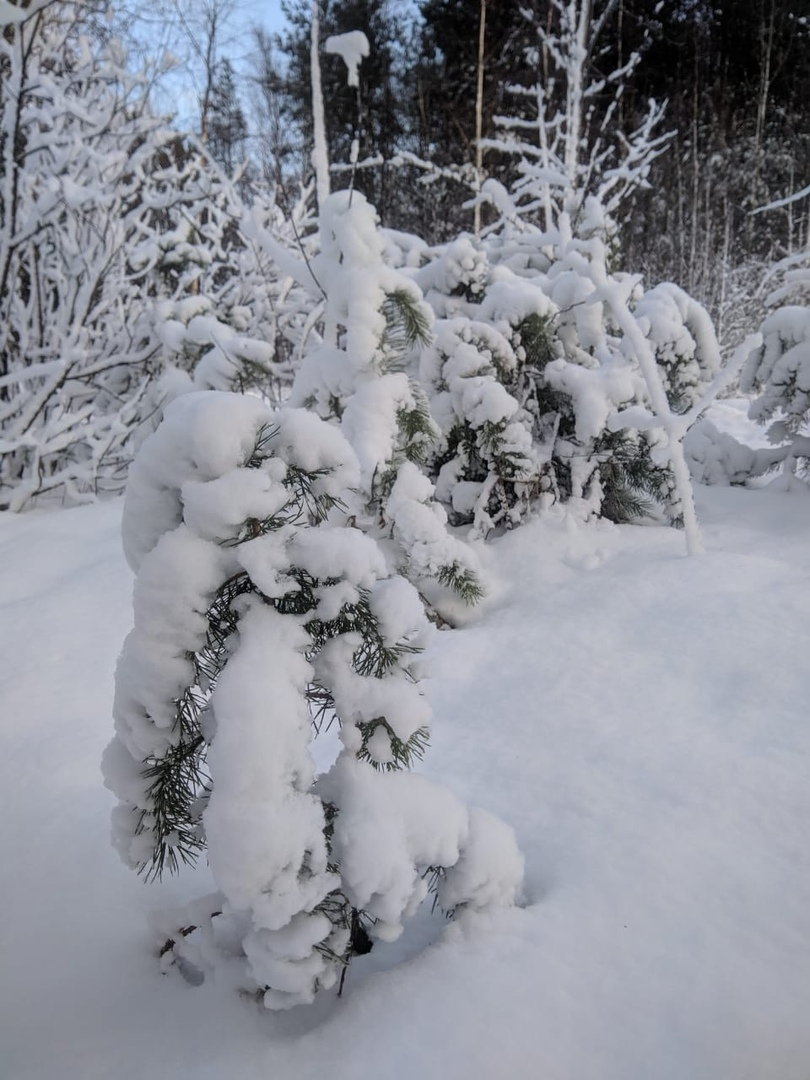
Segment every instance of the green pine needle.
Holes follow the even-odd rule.
[[[386,295],[381,309],[386,322],[386,336],[385,343],[389,350],[396,353],[420,345],[427,345],[431,339],[431,322],[426,305],[405,289],[397,289]]]
[[[525,365],[542,371],[548,362],[554,358],[554,351],[550,317],[535,313],[528,316],[519,323],[517,330],[520,339],[520,343],[525,352]]]
[[[441,584],[451,588],[468,606],[475,606],[485,595],[484,590],[476,573],[457,562],[441,567],[436,576]]]

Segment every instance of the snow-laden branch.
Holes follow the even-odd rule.
[[[576,228],[588,197],[595,197],[602,205],[607,219],[614,218],[633,191],[646,185],[651,164],[668,146],[673,133],[660,133],[666,105],[650,100],[645,116],[629,134],[616,129],[616,118],[626,85],[642,58],[638,50],[605,77],[595,75],[591,65],[595,43],[617,5],[611,0],[605,4],[598,19],[593,20],[591,0],[552,0],[555,23],[541,21],[533,10],[522,11],[535,33],[538,44],[526,53],[539,72],[533,87],[506,84],[505,92],[518,97],[522,110],[533,109],[532,115],[496,116],[496,123],[504,135],[483,141],[482,146],[517,157],[517,177],[512,186],[518,214],[536,220],[542,208],[544,229],[557,228],[564,212]],[[597,111],[596,101],[609,93],[609,101]]]
[[[785,207],[810,196],[810,184],[804,188],[781,199],[774,201],[750,211],[752,216],[758,214],[767,212]]]

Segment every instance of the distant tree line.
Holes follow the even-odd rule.
[[[625,131],[641,119],[651,98],[667,104],[663,128],[673,133],[669,151],[655,162],[621,225],[623,261],[658,278],[670,278],[707,303],[723,334],[735,335],[735,296],[755,285],[763,264],[803,247],[808,241],[808,213],[804,203],[755,217],[751,211],[810,184],[810,129],[806,103],[810,98],[810,4],[805,0],[669,0],[591,0],[591,20],[601,28],[588,62],[593,76],[606,78],[605,96],[611,96],[610,76],[641,52],[611,123]],[[481,0],[423,0],[415,5],[388,0],[319,0],[322,38],[356,28],[366,32],[372,52],[361,68],[359,99],[346,84],[338,57],[324,57],[323,78],[330,161],[339,168],[347,162],[352,138],[360,139],[360,165],[354,183],[378,209],[383,224],[439,241],[473,225],[472,211],[465,207],[464,169],[474,165],[476,96]],[[257,33],[259,92],[281,121],[286,137],[264,151],[275,179],[302,181],[308,172],[311,141],[309,66],[310,0],[286,0],[287,30],[274,37]],[[498,117],[517,107],[508,84],[528,85],[549,72],[549,57],[538,53],[537,28],[553,29],[561,17],[554,0],[490,3],[486,7],[483,71],[482,132],[486,140],[497,136]],[[484,173],[508,185],[517,163],[490,149],[483,156]],[[349,184],[348,171],[334,175],[335,188]],[[595,117],[600,117],[600,102],[594,99]]]

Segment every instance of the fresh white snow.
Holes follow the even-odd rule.
[[[810,501],[803,492],[699,486],[696,495],[706,554],[687,560],[681,535],[669,528],[573,524],[562,514],[533,522],[478,550],[495,587],[468,626],[434,635],[428,693],[433,710],[432,746],[419,772],[515,828],[526,863],[525,895],[519,908],[447,922],[426,903],[394,944],[381,943],[351,966],[343,996],[325,991],[313,1005],[274,1015],[239,997],[225,981],[191,986],[174,970],[162,976],[147,915],[211,889],[207,869],[144,887],[119,861],[108,840],[112,797],[102,786],[98,760],[110,737],[114,665],[131,620],[131,576],[120,550],[120,503],[0,517],[1,790],[0,1073],[4,1080],[281,1080],[384,1078],[390,1080],[805,1080],[810,1073],[810,816],[807,619],[810,590]]]

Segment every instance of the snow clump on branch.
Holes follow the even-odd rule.
[[[359,68],[363,59],[370,55],[370,47],[366,35],[361,31],[351,31],[340,35],[333,35],[327,38],[324,45],[325,53],[341,56],[347,66],[347,86],[359,88]]]

